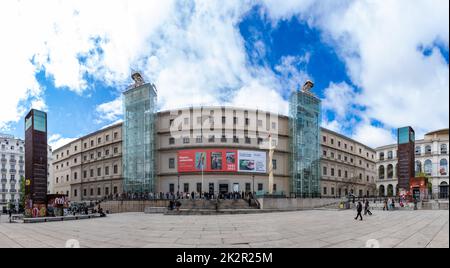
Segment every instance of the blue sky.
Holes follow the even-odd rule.
[[[117,1],[99,17],[95,10],[102,7],[106,1],[56,1],[48,0],[38,4],[28,1],[0,4],[0,18],[18,24],[17,30],[26,34],[19,35],[0,20],[0,34],[10,41],[1,46],[0,56],[5,59],[0,67],[0,80],[5,83],[0,101],[0,132],[7,133],[23,138],[23,115],[32,107],[48,111],[49,137],[53,146],[59,146],[71,140],[121,120],[121,102],[120,93],[131,81],[129,75],[132,68],[141,70],[147,81],[154,83],[158,89],[158,107],[163,110],[202,104],[243,106],[263,109],[286,114],[288,96],[309,78],[315,82],[314,91],[323,102],[323,126],[341,133],[374,147],[395,141],[395,128],[411,124],[420,136],[435,129],[448,127],[448,102],[442,103],[442,99],[448,99],[448,70],[449,56],[448,1],[400,1],[381,3],[370,1],[250,1],[164,1]],[[427,108],[423,110],[415,108],[423,105],[425,99]]]

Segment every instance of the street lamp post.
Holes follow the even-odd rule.
[[[177,176],[178,178],[177,192],[177,196],[178,195],[180,191],[179,192],[180,188],[180,175]]]
[[[252,175],[252,181],[253,179],[252,188],[253,188],[252,195],[255,193],[254,187],[254,183],[255,175]]]

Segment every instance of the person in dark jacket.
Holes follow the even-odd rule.
[[[368,214],[371,215],[372,215],[371,211],[369,209],[369,201],[370,200],[366,199],[364,209],[364,215]]]
[[[357,206],[357,216],[355,218],[356,221],[359,215],[361,222],[363,219],[361,214],[362,210],[362,204],[359,200]]]

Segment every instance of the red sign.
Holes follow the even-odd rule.
[[[219,149],[208,149],[206,150],[182,150],[178,152],[178,172],[202,172],[202,170],[205,172],[237,172],[237,150]]]

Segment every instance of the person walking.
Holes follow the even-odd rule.
[[[369,209],[369,201],[367,198],[365,201],[364,211],[364,215],[368,214],[371,215],[372,215],[371,211]]]
[[[356,221],[359,216],[361,221],[363,220],[361,213],[362,211],[362,206],[361,201],[358,201],[357,208],[357,216],[355,218]]]
[[[9,221],[11,224],[12,220],[12,211],[13,210],[9,209]]]

